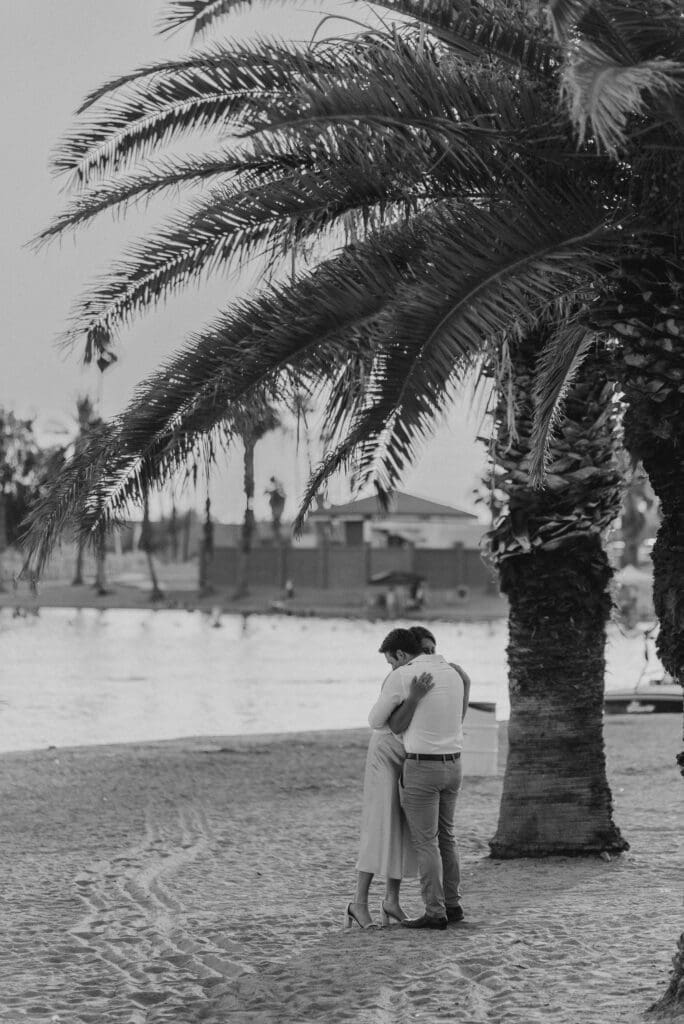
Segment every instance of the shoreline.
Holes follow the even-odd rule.
[[[0,1020],[30,1024],[73,1021],[88,1024],[162,1024],[202,1021],[206,1024],[361,1024],[369,1021],[474,1024],[503,1020],[510,1024],[635,1024],[665,989],[681,920],[679,776],[673,759],[680,743],[681,716],[610,716],[605,725],[608,771],[617,822],[632,850],[607,862],[595,857],[493,862],[486,844],[495,831],[503,778],[467,776],[456,808],[464,877],[466,921],[439,934],[396,929],[342,931],[343,911],[353,889],[367,729],[188,738],[140,743],[4,753],[0,785],[5,827],[0,832],[0,854],[8,871],[0,955]],[[417,882],[403,885],[405,910],[418,913],[421,903]],[[372,912],[378,916],[382,885],[372,886]],[[500,729],[500,764],[505,756],[505,727]]]
[[[9,609],[22,614],[31,614],[43,608],[60,608],[105,610],[109,609],[170,610],[200,611],[206,613],[360,619],[377,622],[410,619],[417,621],[496,621],[508,616],[508,603],[503,596],[474,593],[468,603],[451,603],[436,600],[419,610],[408,609],[388,615],[364,604],[358,596],[353,601],[346,595],[337,596],[335,592],[309,590],[291,599],[283,599],[274,588],[253,588],[254,592],[247,597],[235,600],[226,589],[202,594],[194,587],[162,586],[164,597],[153,602],[148,586],[112,582],[106,595],[97,595],[90,584],[75,587],[65,581],[47,581],[39,584],[36,595],[24,584],[14,589],[10,582],[0,594],[0,609]]]

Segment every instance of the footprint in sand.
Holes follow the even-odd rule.
[[[194,934],[184,905],[168,891],[164,881],[185,868],[198,857],[211,850],[214,840],[202,809],[192,802],[175,807],[175,817],[171,820],[158,814],[153,806],[147,809],[145,838],[139,845],[109,860],[90,863],[74,880],[75,887],[88,912],[70,932],[87,951],[112,967],[123,980],[125,993],[132,1006],[145,1008],[148,1012],[167,1003],[190,998],[202,1001],[217,981],[241,977],[244,972],[242,965],[229,959],[225,953],[239,950],[238,944],[222,943],[223,948],[208,944],[203,936]]]

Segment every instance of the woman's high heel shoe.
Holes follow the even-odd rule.
[[[382,926],[386,927],[390,926],[390,920],[393,920],[399,923],[407,919],[407,915],[400,909],[398,915],[395,910],[394,910],[386,906],[386,903],[383,899],[381,906],[381,916]]]
[[[364,930],[369,930],[377,927],[373,921],[367,924],[363,924],[358,918],[352,908],[352,903],[348,903],[344,916],[344,926],[345,930],[352,928],[352,922],[355,922],[358,926]]]

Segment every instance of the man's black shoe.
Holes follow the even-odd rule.
[[[460,903],[446,908],[447,920],[451,923],[462,921],[464,918],[464,912],[462,907]]]
[[[401,922],[402,927],[418,929],[426,929],[445,930],[447,927],[447,918],[429,916],[428,914],[423,914],[420,918],[408,919]]]

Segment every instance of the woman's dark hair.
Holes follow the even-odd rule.
[[[428,640],[436,646],[436,639],[430,630],[421,625],[417,625],[410,627],[410,631],[416,638],[421,645],[423,639]]]
[[[415,655],[422,653],[422,649],[419,640],[410,629],[397,628],[389,632],[384,639],[379,649],[379,653],[389,653],[395,656],[397,651],[402,651],[408,654]]]

